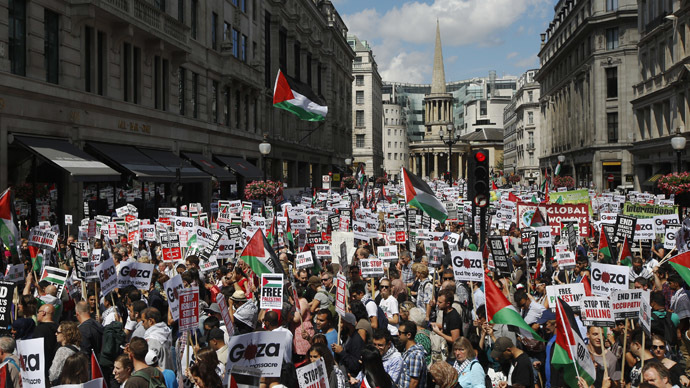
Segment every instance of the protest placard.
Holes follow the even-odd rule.
[[[179,332],[188,331],[193,331],[198,328],[199,310],[199,294],[198,287],[192,287],[188,288],[183,288],[178,291],[179,301]]]
[[[538,233],[538,247],[541,248],[547,248],[551,247],[552,243],[551,234],[551,230],[550,226],[540,226],[542,227],[537,227],[535,228]]]
[[[616,320],[620,320],[628,318],[637,318],[639,315],[640,305],[644,299],[643,293],[649,294],[650,290],[644,291],[646,290],[634,289],[626,290],[620,289],[622,290],[614,290],[611,296],[611,306]]]
[[[614,238],[614,242],[622,242],[626,238],[630,241],[633,241],[635,232],[637,219],[633,217],[618,215],[615,226]]]
[[[44,388],[49,385],[45,380],[47,366],[45,362],[44,345],[44,337],[31,339],[16,341],[16,350],[22,362],[20,363],[21,367],[20,374],[22,380],[20,385],[24,388]]]
[[[442,241],[424,241],[424,245],[425,251],[427,255],[429,264],[437,267],[441,265],[441,261],[444,256],[444,249]]]
[[[378,248],[378,255],[383,261],[388,262],[393,262],[398,260],[398,247],[394,245],[390,246],[382,246]]]
[[[614,290],[627,289],[629,288],[629,267],[598,263],[594,261],[591,265],[591,271],[592,281],[591,286],[593,295],[607,296],[611,294]]]
[[[653,219],[638,219],[635,226],[635,230],[634,239],[637,240],[655,240],[655,228]]]
[[[314,247],[315,253],[317,258],[321,260],[330,260],[332,255],[331,252],[331,246],[328,244],[315,244]]]
[[[336,295],[335,300],[336,298],[335,304],[336,312],[341,315],[345,314],[346,310],[346,287],[347,281],[345,276],[340,272],[336,278]]]
[[[10,282],[2,281],[0,284],[0,324],[3,327],[9,327],[12,321],[11,316],[12,303],[14,292],[14,283]]]
[[[10,282],[14,283],[19,282],[24,280],[24,264],[8,264],[4,276],[4,280]]]
[[[295,264],[296,268],[305,268],[312,267],[314,264],[312,255],[311,251],[304,251],[306,252],[302,252],[298,253],[295,259]]]
[[[284,346],[285,338],[285,333],[277,331],[259,331],[246,334],[233,336],[228,343],[228,357],[226,365],[226,375],[230,375],[235,368],[245,369],[248,368],[261,371],[263,377],[281,377],[281,369],[285,350]]]
[[[536,263],[538,251],[538,239],[539,233],[535,231],[533,232],[529,232],[528,236],[528,240],[526,246],[526,250],[525,255],[527,260],[532,263]]]
[[[229,311],[229,307],[224,295],[220,293],[216,295],[216,302],[219,307],[223,323],[225,324],[228,336],[232,336],[234,333],[234,326],[231,319]]]
[[[560,269],[567,270],[573,269],[576,265],[576,259],[572,251],[565,251],[557,252],[556,257]]]
[[[323,358],[320,358],[314,362],[308,364],[297,369],[297,373],[299,388],[329,388],[328,375]]]
[[[95,268],[101,287],[101,291],[103,295],[107,295],[117,287],[117,275],[116,270],[113,259],[109,257],[109,259],[97,264]]]
[[[39,282],[45,280],[55,285],[58,290],[57,297],[60,298],[65,285],[66,279],[69,273],[68,271],[63,269],[47,266],[43,270]]]
[[[141,290],[149,290],[151,280],[154,269],[154,264],[150,264],[135,262],[122,262],[121,261],[117,279],[117,288],[123,288],[127,286],[132,285]]]
[[[40,248],[49,249],[55,248],[57,243],[57,239],[58,235],[49,230],[42,230],[38,228],[32,228],[28,239],[29,241],[29,245],[35,246]]]
[[[373,277],[380,277],[384,276],[383,260],[376,258],[370,258],[368,259],[364,259],[360,260],[360,266],[362,277],[368,278]]]
[[[585,295],[585,291],[584,284],[580,283],[574,283],[570,284],[565,284],[546,286],[546,292],[549,308],[554,311],[555,311],[557,303],[557,298],[560,298],[576,311],[579,311],[580,302]]]
[[[648,292],[642,294],[642,302],[640,303],[639,316],[639,320],[640,324],[647,335],[651,336],[651,325],[652,313],[650,303],[650,293]]]
[[[500,236],[488,236],[488,242],[494,262],[496,268],[501,274],[506,273],[510,273],[512,265],[508,258],[508,257],[503,240]]]
[[[603,297],[590,297],[584,296],[580,302],[580,315],[584,325],[586,326],[607,327],[614,327],[615,323],[614,316],[611,307],[610,299]]]
[[[179,320],[179,291],[184,288],[182,280],[179,274],[169,279],[164,285],[165,291],[167,298],[169,309],[174,320]]]
[[[451,259],[453,267],[454,277],[456,281],[466,281],[483,282],[484,278],[484,273],[482,253],[473,251],[451,251]]]
[[[261,275],[260,309],[282,309],[283,295],[283,273],[266,273]]]

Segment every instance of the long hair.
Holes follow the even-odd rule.
[[[65,360],[62,371],[58,379],[60,385],[69,384],[82,384],[88,382],[90,378],[90,361],[87,356],[80,352],[75,352]]]
[[[192,375],[201,379],[203,382],[205,388],[222,388],[223,384],[221,379],[215,369],[217,365],[211,365],[205,362],[198,362],[191,366],[189,370]]]
[[[389,374],[384,370],[382,358],[378,350],[372,345],[366,345],[361,352],[361,358],[363,369],[364,379],[368,381],[369,386],[381,388],[393,388],[393,383]]]
[[[323,359],[328,373],[330,375],[334,367],[335,363],[333,355],[326,345],[322,344],[315,344],[310,347],[307,353],[307,357],[313,351],[320,355]]]

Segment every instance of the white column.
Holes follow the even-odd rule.
[[[417,175],[419,176],[423,179],[426,174],[426,153],[423,153],[421,156],[421,170],[422,168],[421,174]]]
[[[438,154],[436,151],[434,154],[434,171],[433,176],[434,178],[438,178]]]

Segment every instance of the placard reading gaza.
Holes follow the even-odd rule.
[[[118,275],[117,288],[123,288],[127,286],[132,285],[138,289],[147,290],[149,289],[153,271],[154,269],[154,264],[149,264],[134,262],[121,262],[120,269]]]
[[[285,333],[270,331],[261,331],[240,335],[232,336],[228,344],[228,359],[226,365],[226,376],[229,376],[233,367],[248,368],[257,369],[261,371],[263,377],[280,377],[280,373],[285,350],[282,345],[285,340]]]
[[[456,281],[469,281],[482,282],[484,279],[483,261],[482,252],[468,251],[452,251],[451,254],[454,276]]]
[[[580,300],[585,297],[584,283],[573,283],[571,284],[556,285],[546,286],[546,292],[549,306],[552,311],[555,311],[557,304],[557,298],[561,298],[565,302],[575,311],[579,310],[580,304]]]
[[[164,284],[166,294],[169,307],[173,320],[179,320],[179,291],[184,288],[182,280],[180,275],[178,274],[166,282]]]
[[[581,318],[585,326],[608,327],[615,327],[615,322],[611,308],[611,304],[608,298],[598,297],[583,297],[580,303],[581,308],[580,313]]]
[[[21,360],[21,376],[22,382],[21,386],[25,388],[45,388],[47,385],[45,379],[45,356],[43,351],[44,347],[44,338],[37,338],[26,340],[20,340],[16,342],[17,351]]]
[[[612,291],[617,290],[629,289],[629,282],[628,278],[629,274],[629,268],[626,266],[621,266],[597,263],[596,261],[591,264],[591,272],[592,280],[591,284],[592,292],[597,295],[604,296],[610,295]]]
[[[645,296],[642,294],[649,294],[649,290],[646,291],[637,289],[632,289],[628,290],[615,290],[611,296],[612,308],[615,320],[620,320],[628,318],[635,318],[639,317],[640,305]]]
[[[101,291],[103,295],[106,295],[112,291],[117,287],[117,277],[116,270],[113,259],[109,258],[103,262],[96,265],[95,270],[99,279],[101,287]]]

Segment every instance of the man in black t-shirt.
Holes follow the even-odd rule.
[[[503,372],[508,376],[507,381],[503,381],[499,383],[499,388],[506,388],[504,387],[519,385],[527,387],[534,386],[534,375],[532,363],[530,357],[516,346],[510,338],[506,337],[500,337],[495,342],[490,356],[495,360],[499,360],[502,364],[506,362],[510,363],[508,370]]]
[[[443,319],[442,324],[432,323],[431,326],[434,332],[444,338],[448,343],[448,349],[453,349],[453,345],[456,340],[460,338],[461,334],[461,318],[457,311],[452,306],[455,294],[451,289],[444,289],[439,291],[437,299],[437,307],[439,312],[443,311]],[[452,365],[454,360],[451,351],[446,362]]]

